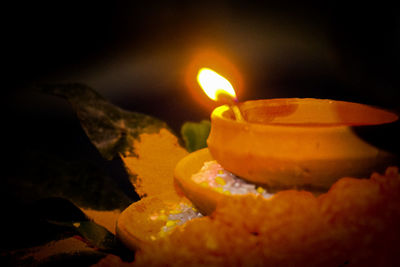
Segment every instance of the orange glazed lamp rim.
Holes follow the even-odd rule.
[[[245,120],[237,120],[234,115],[229,105],[223,105],[214,109],[211,115],[212,118],[225,120],[233,123],[258,125],[259,127],[266,126],[270,126],[291,127],[295,126],[302,127],[340,127],[359,126],[378,125],[396,122],[399,118],[396,113],[378,107],[352,102],[327,99],[301,98],[276,98],[272,99],[250,100],[238,104]]]

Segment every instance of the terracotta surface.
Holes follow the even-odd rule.
[[[166,221],[154,218],[162,214],[168,214],[170,210],[174,210],[180,202],[188,205],[192,205],[185,197],[181,197],[174,193],[168,193],[157,196],[143,198],[139,201],[134,203],[122,212],[117,221],[116,232],[119,239],[129,248],[133,250],[144,247],[160,237],[159,234]]]
[[[177,165],[175,169],[175,173],[174,177],[177,184],[182,190],[185,195],[199,210],[203,214],[209,214],[215,210],[217,202],[222,198],[231,197],[215,191],[210,188],[203,187],[195,182],[191,179],[192,175],[200,171],[201,167],[203,166],[204,162],[214,160],[209,152],[210,151],[206,148],[191,153],[182,159]]]
[[[226,169],[250,181],[263,184],[271,188],[308,188],[313,187],[317,190],[323,190],[328,188],[338,179],[343,176],[366,177],[372,172],[382,170],[395,160],[394,156],[386,151],[367,142],[354,133],[358,127],[377,127],[394,122],[399,118],[396,114],[366,105],[340,101],[313,99],[294,99],[279,99],[248,101],[239,105],[245,120],[239,121],[235,120],[232,112],[228,106],[222,106],[215,109],[211,115],[212,125],[208,145],[211,155]]]

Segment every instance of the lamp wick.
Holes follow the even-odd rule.
[[[221,103],[222,104],[226,104],[229,106],[233,113],[236,121],[245,121],[245,120],[242,114],[238,105],[239,102],[237,98],[235,96],[235,98],[225,93],[222,93],[218,94],[217,102]]]

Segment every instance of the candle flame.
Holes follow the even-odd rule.
[[[231,98],[236,101],[236,94],[234,89],[230,82],[225,78],[216,72],[208,68],[201,68],[198,73],[197,80],[203,90],[210,99],[217,101],[222,95]]]

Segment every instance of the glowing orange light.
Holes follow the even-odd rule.
[[[201,68],[198,73],[197,80],[203,90],[209,98],[217,102],[221,96],[228,97],[232,99],[230,100],[236,101],[236,94],[234,89],[230,82],[225,78],[216,72],[208,68]]]

